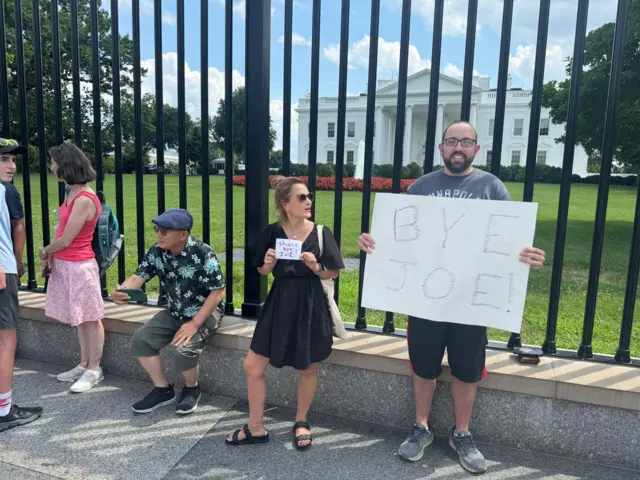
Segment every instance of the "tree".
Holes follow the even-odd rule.
[[[245,136],[244,135],[245,111],[245,86],[237,88],[232,95],[232,119],[233,123],[232,130],[232,142],[234,155],[244,159]],[[224,99],[221,99],[215,116],[213,120],[213,138],[216,147],[224,150],[225,145],[226,125],[226,105]],[[273,150],[277,135],[272,125],[272,121],[270,117],[269,122],[269,151]]]
[[[283,166],[283,154],[282,150],[275,150],[271,152],[270,157],[270,162],[269,167],[272,168],[279,168]]]
[[[606,105],[606,94],[608,88],[615,23],[608,23],[589,32],[586,38],[584,68],[582,75],[577,137],[575,142],[584,148],[591,159],[601,158],[604,127],[604,112]],[[640,69],[640,37],[637,33],[640,28],[640,2],[631,2],[627,20],[623,70],[620,87],[621,89],[616,127],[616,148],[614,155],[616,161],[622,164],[640,166],[640,144],[636,141],[640,134]],[[552,81],[544,85],[542,97],[542,106],[549,108],[552,121],[556,124],[565,123],[567,118],[569,93],[571,86],[570,77],[573,59],[569,58],[566,70],[568,78],[560,82]],[[564,142],[564,135],[555,141]]]
[[[112,43],[111,20],[108,12],[101,9],[98,14],[100,59],[100,69],[102,152],[113,152],[113,122],[112,105],[104,98],[112,95]],[[72,97],[72,73],[70,0],[59,0],[59,32],[61,61],[62,105],[62,119],[63,135],[65,139],[74,139],[74,117]],[[53,145],[55,141],[55,98],[53,75],[51,8],[51,0],[41,0],[40,19],[41,30],[44,104],[46,145]],[[37,125],[35,95],[35,72],[33,15],[31,2],[22,2],[24,62],[28,117],[28,143],[37,144]],[[16,34],[14,20],[14,2],[10,0],[0,0],[4,2],[6,35],[7,71],[10,118],[10,130],[14,137],[19,133],[19,123],[16,46]],[[90,2],[78,2],[79,48],[79,68],[81,85],[91,85],[92,77]],[[121,92],[123,102],[130,100],[132,88],[133,59],[132,40],[127,36],[120,36]],[[94,149],[92,92],[81,93],[82,131],[83,148],[90,156]]]

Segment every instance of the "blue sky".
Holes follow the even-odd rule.
[[[510,70],[514,86],[529,88],[532,81],[539,8],[539,0],[517,0],[515,4],[512,36],[510,47]],[[572,53],[578,0],[553,0],[546,56],[545,80],[564,78],[565,58]],[[481,0],[479,4],[474,69],[478,74],[491,77],[491,86],[496,87],[503,2],[499,0]],[[351,0],[350,18],[348,92],[356,95],[365,91],[368,73],[369,35],[371,8],[371,0]],[[337,96],[341,8],[341,0],[322,0],[320,43],[320,96]],[[295,0],[293,16],[293,58],[292,103],[305,96],[310,88],[312,17],[312,0]],[[441,53],[441,71],[445,74],[461,77],[463,68],[468,0],[445,0],[444,35]],[[381,15],[378,66],[378,79],[398,78],[399,48],[402,0],[381,0]],[[213,115],[219,99],[224,98],[224,0],[209,0],[209,103]],[[195,116],[200,116],[200,0],[185,0],[187,84],[187,110]],[[280,141],[282,126],[283,68],[284,46],[281,39],[284,33],[284,0],[272,0],[271,33],[271,113]],[[430,67],[434,0],[412,0],[409,74]],[[177,70],[176,0],[163,0],[163,76],[165,101],[176,106]],[[143,13],[141,19],[141,58],[149,72],[143,83],[143,91],[155,91],[153,0],[140,0]],[[233,52],[234,86],[244,83],[245,0],[234,0],[234,39]],[[616,0],[599,0],[590,2],[588,30],[615,20]],[[131,33],[131,0],[119,0],[121,34]],[[297,154],[297,119],[295,113],[292,117],[292,156]],[[103,0],[103,6],[108,8],[109,0]]]

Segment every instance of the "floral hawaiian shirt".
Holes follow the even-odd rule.
[[[179,254],[174,256],[170,251],[159,248],[157,244],[153,245],[145,255],[136,273],[147,282],[158,275],[162,290],[166,292],[169,313],[182,323],[188,322],[198,313],[211,291],[225,288],[225,281],[215,252],[209,245],[190,237],[184,250]],[[221,300],[217,310],[224,314],[224,300]]]

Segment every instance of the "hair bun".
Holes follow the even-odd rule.
[[[276,175],[271,181],[270,186],[272,189],[276,189],[286,178],[285,176],[281,175]]]

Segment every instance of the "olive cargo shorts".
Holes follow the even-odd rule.
[[[157,314],[147,323],[141,327],[134,333],[131,343],[131,354],[136,357],[146,357],[157,356],[162,348],[170,344],[182,324],[164,309]],[[187,344],[177,348],[173,347],[173,355],[176,366],[181,372],[187,371],[196,367],[207,340],[217,328],[222,315],[216,310]]]

